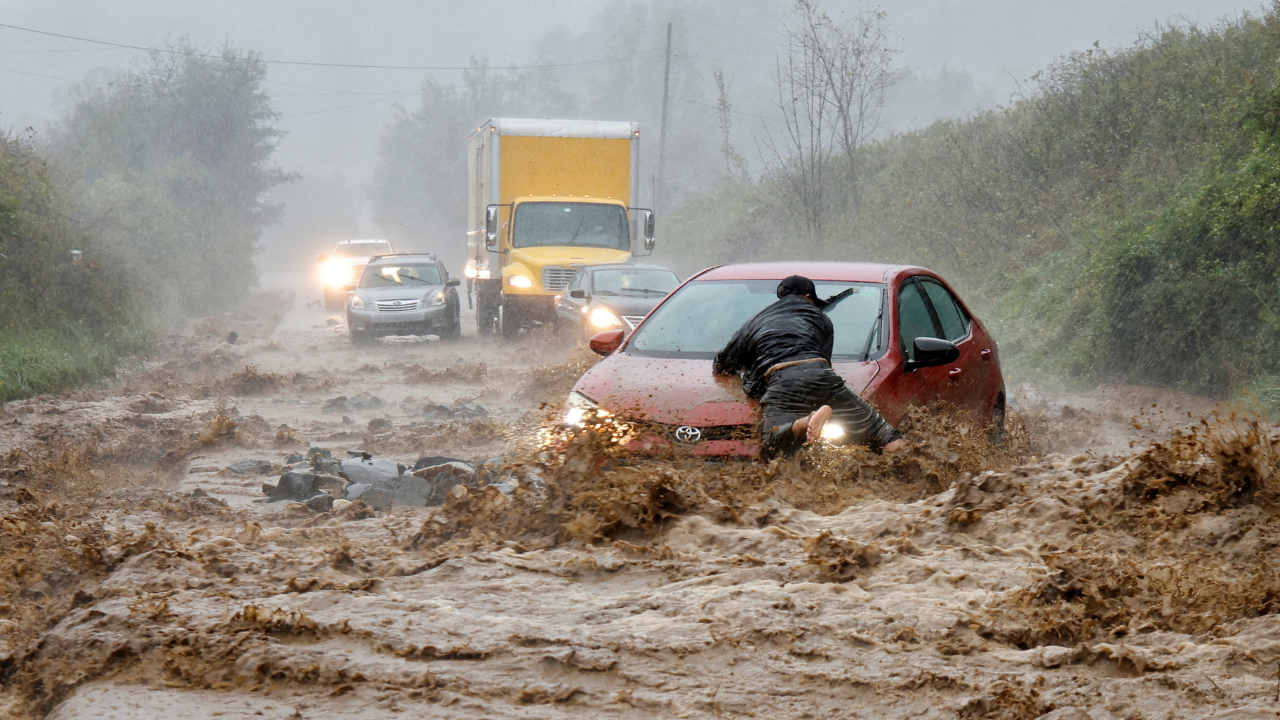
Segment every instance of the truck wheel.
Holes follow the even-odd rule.
[[[493,303],[482,298],[478,298],[476,306],[477,314],[477,329],[480,335],[489,335],[494,332],[495,322],[495,311]]]
[[[513,310],[504,304],[498,306],[498,330],[501,336],[505,339],[512,339],[518,336],[519,330],[519,325],[517,315]]]

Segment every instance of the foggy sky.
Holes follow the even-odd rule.
[[[507,0],[467,3],[450,0],[224,0],[206,3],[187,0],[0,0],[0,23],[147,47],[187,35],[195,44],[215,46],[222,41],[261,52],[268,59],[371,64],[466,65],[470,57],[488,58],[494,67],[531,61],[536,53],[548,53],[548,38],[584,34],[596,13],[619,11],[620,0],[555,0],[551,2]],[[987,102],[1006,100],[1019,83],[1059,55],[1100,43],[1104,48],[1128,45],[1154,23],[1180,16],[1204,25],[1260,6],[1243,0],[969,0],[885,0],[896,44],[901,48],[900,66],[928,76],[944,68],[968,73],[982,88]],[[396,103],[416,108],[416,93],[426,71],[272,66],[268,85],[282,114],[279,125],[287,134],[280,146],[279,162],[287,171],[341,178],[358,188],[371,178],[379,131],[388,123]],[[127,67],[145,54],[0,28],[0,128],[45,127],[57,114],[68,86],[96,69]],[[731,33],[703,27],[698,34],[711,39],[697,50],[701,69],[724,68],[738,93],[749,93],[767,84],[784,0],[762,0],[754,3],[704,0],[724,16]],[[825,0],[824,7],[834,15],[859,7],[853,0]],[[434,75],[449,83],[459,72],[441,70]],[[751,101],[738,105],[748,114],[737,125],[749,124]],[[935,117],[912,117],[915,125],[929,124]],[[574,68],[563,69],[564,80],[571,85]],[[755,17],[731,15],[748,6]],[[673,3],[655,0],[649,4],[665,8]],[[654,59],[655,73],[661,73],[661,60]]]

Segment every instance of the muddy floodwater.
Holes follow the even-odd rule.
[[[1075,396],[1018,388],[1009,441],[993,447],[978,429],[921,415],[906,423],[911,451],[890,460],[856,450],[817,452],[797,464],[700,463],[677,457],[635,462],[591,434],[541,447],[543,423],[593,357],[575,341],[535,333],[510,343],[469,336],[455,343],[404,337],[352,349],[341,323],[301,297],[265,293],[245,315],[210,318],[161,343],[153,357],[109,388],[9,403],[0,414],[0,716],[19,718],[746,718],[1271,718],[1280,716],[1280,506],[1277,437],[1266,422],[1167,390],[1106,386]],[[485,470],[423,507],[341,500],[316,507],[265,495],[310,447],[347,459],[350,450],[411,467],[424,457],[461,460]]]

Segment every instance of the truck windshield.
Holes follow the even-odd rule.
[[[675,358],[712,358],[744,323],[776,300],[777,279],[771,280],[697,281],[686,285],[655,310],[637,331],[627,348],[628,353],[645,356]],[[864,352],[875,358],[881,348],[882,326],[880,319],[883,284],[815,281],[818,296],[828,298],[853,287],[854,292],[826,310],[834,325],[833,361],[855,362],[862,360]]]
[[[519,205],[516,212],[513,240],[514,248],[578,246],[630,250],[630,238],[625,209],[617,205],[573,202],[527,202]]]

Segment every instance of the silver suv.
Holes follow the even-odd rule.
[[[379,336],[436,334],[443,339],[457,339],[461,334],[459,297],[456,288],[461,281],[451,278],[433,253],[373,256],[364,268],[357,283],[347,286],[352,292],[346,303],[347,322],[352,344],[364,344]]]

